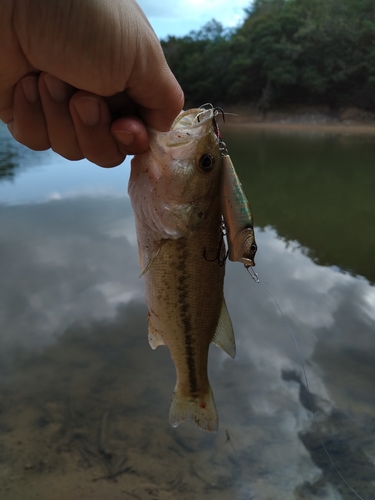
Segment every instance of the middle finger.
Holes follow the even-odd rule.
[[[39,77],[39,91],[47,127],[50,144],[53,150],[62,156],[70,160],[78,160],[84,158],[78,142],[74,125],[69,109],[69,102],[71,97],[75,91],[73,87],[52,75],[43,72]]]

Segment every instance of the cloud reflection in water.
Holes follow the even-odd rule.
[[[38,204],[2,207],[1,258],[1,274],[2,278],[1,301],[4,306],[0,318],[2,341],[10,345],[29,346],[42,346],[49,343],[68,326],[76,321],[113,317],[117,303],[127,302],[143,295],[142,283],[138,280],[139,268],[132,216],[128,200],[107,197],[97,200],[90,198],[75,198]]]

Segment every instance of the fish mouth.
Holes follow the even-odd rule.
[[[169,132],[158,132],[152,129],[149,129],[151,139],[150,144],[154,146],[155,151],[159,150],[180,150],[180,152],[176,153],[178,157],[189,156],[194,149],[198,141],[207,135],[214,132],[213,122],[216,112],[213,108],[206,109],[204,108],[195,108],[182,112],[176,117]],[[171,152],[173,158],[175,157],[175,153]]]
[[[183,111],[177,116],[172,125],[171,130],[183,129],[190,128],[192,129],[201,127],[207,123],[207,122],[211,122],[215,115],[215,111],[214,108],[194,108],[186,111]]]

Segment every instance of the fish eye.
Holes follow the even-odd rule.
[[[251,247],[251,251],[255,254],[257,250],[257,245],[254,243],[252,243]]]
[[[205,153],[200,157],[199,162],[199,166],[203,172],[209,172],[213,169],[215,161],[214,156],[209,153]]]

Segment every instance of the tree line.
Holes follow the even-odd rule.
[[[227,29],[214,19],[200,29],[182,37],[171,36],[161,42],[169,65],[179,81],[185,93],[187,105],[207,102],[224,103],[253,104],[263,111],[274,105],[289,104],[327,105],[334,109],[341,106],[355,106],[365,109],[375,110],[375,0],[256,0],[245,10],[246,16],[242,25],[235,29]]]

